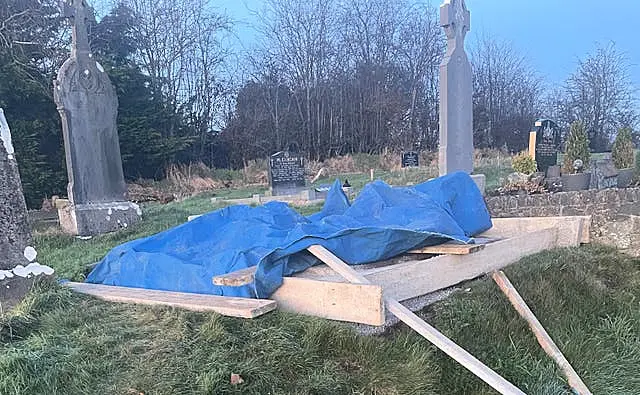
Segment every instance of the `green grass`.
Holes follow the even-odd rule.
[[[400,325],[382,337],[362,337],[344,324],[275,311],[252,321],[166,308],[113,304],[74,294],[65,288],[42,284],[14,312],[0,314],[0,394],[213,394],[236,393],[259,394],[491,394],[491,389],[406,327]],[[553,250],[525,258],[506,273],[594,394],[640,394],[640,260],[616,253],[613,249],[596,246]],[[540,348],[526,325],[491,280],[482,279],[464,284],[465,290],[421,312],[426,320],[528,394],[568,394],[563,375]],[[67,236],[45,232],[35,236],[40,261],[55,268],[59,276],[82,281],[87,264],[98,260],[111,248],[127,240],[152,234],[184,222],[187,216],[214,210],[209,193],[179,202],[145,205],[143,222],[129,229],[84,241]],[[239,373],[246,382],[234,387],[229,382],[230,373]],[[296,208],[306,216],[320,209],[321,205]],[[352,184],[366,180],[354,176]]]
[[[0,318],[0,394],[130,394],[222,394],[226,393],[271,394],[493,394],[487,386],[403,325],[382,337],[366,337],[358,335],[346,325],[277,311],[252,321],[166,308],[113,304],[74,294],[62,287],[42,285],[15,312]],[[640,262],[599,245],[550,251],[531,256],[506,271],[509,277],[594,394],[640,394],[640,337]],[[491,281],[483,279],[464,284],[468,291],[460,292],[422,312],[429,322],[528,394],[568,394],[562,375],[537,344],[531,332]],[[239,373],[246,382],[236,387],[228,382],[231,373]]]

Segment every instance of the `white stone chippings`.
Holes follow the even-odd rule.
[[[24,256],[29,262],[33,262],[36,258],[37,256],[37,252],[34,247],[30,246],[27,246],[24,251]]]
[[[100,63],[96,61],[96,65],[97,69],[101,72],[105,72],[104,68],[103,67]]]
[[[40,264],[36,262],[30,262],[26,267],[22,265],[18,265],[11,270],[4,270],[0,271],[0,280],[7,278],[11,278],[15,276],[26,278],[33,276],[37,276],[43,274],[47,275],[51,275],[55,272],[54,269],[48,266]]]
[[[108,215],[105,217],[107,221],[110,221],[111,219],[112,218]]]
[[[112,211],[113,212],[111,207],[110,209],[109,207],[108,211],[108,215],[112,215]]]

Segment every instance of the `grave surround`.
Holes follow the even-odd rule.
[[[623,189],[613,188],[607,189],[549,193],[530,195],[486,197],[485,201],[492,217],[537,217],[587,215],[592,216],[591,235],[593,241],[614,246],[622,250],[640,256],[640,187]]]

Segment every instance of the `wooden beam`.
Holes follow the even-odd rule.
[[[525,256],[556,247],[557,229],[543,229],[537,231],[487,244],[484,249],[473,254],[465,255],[441,255],[426,260],[410,261],[361,272],[363,276],[373,283],[381,285],[384,290],[385,295],[401,301],[453,286],[463,281],[472,279],[498,270],[518,261]]]
[[[206,312],[210,311],[229,316],[245,318],[254,318],[273,310],[276,308],[276,302],[272,300],[231,297],[211,295],[165,291],[85,283],[70,282],[65,284],[76,292],[93,296],[107,301],[151,305],[160,305],[176,307],[194,311]]]
[[[408,251],[408,253],[413,254],[432,254],[439,255],[443,254],[456,255],[465,255],[473,253],[481,250],[484,248],[484,244],[463,244],[452,242],[449,242],[438,245],[418,248]]]
[[[378,326],[383,325],[385,321],[385,313],[382,288],[376,285],[353,284],[341,282],[331,282],[291,277],[284,277],[282,285],[269,297],[277,302],[279,309],[296,313],[342,321],[354,322]]]
[[[255,273],[257,266],[253,266],[248,268],[247,268],[228,273],[226,274],[213,277],[213,284],[221,286],[240,286],[249,284],[253,282]]]
[[[554,228],[558,230],[558,246],[563,247],[577,246],[582,243],[590,243],[590,232],[591,216],[561,216],[559,217],[531,217],[509,218],[492,218],[493,227],[481,235],[484,237],[514,237],[525,233],[543,229]]]
[[[505,274],[501,271],[497,271],[492,274],[493,279],[512,304],[521,317],[526,320],[539,343],[544,350],[556,363],[565,374],[568,380],[569,385],[580,395],[591,395],[590,391],[557,346],[534,314],[512,284]]]
[[[420,318],[393,298],[385,297],[385,301],[389,311],[437,347],[493,388],[502,394],[524,394],[524,393],[473,356]],[[322,246],[315,245],[308,248],[310,252],[350,282],[364,284],[371,284],[367,279]]]

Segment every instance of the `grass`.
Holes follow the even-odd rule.
[[[68,289],[44,284],[35,290],[16,312],[0,318],[0,394],[141,394],[328,394],[491,394],[488,387],[406,327],[400,325],[383,337],[363,337],[344,324],[279,312],[271,313],[258,319],[245,320],[168,308],[113,304],[71,293]],[[636,373],[640,362],[640,262],[599,245],[579,248],[553,250],[526,258],[506,272],[594,394],[640,394],[640,376]],[[569,394],[562,375],[536,343],[530,331],[491,281],[482,279],[467,283],[464,290],[420,313],[433,325],[528,394]],[[230,373],[239,373],[246,382],[236,387],[229,383]]]
[[[0,394],[223,394],[227,393],[260,394],[491,394],[491,389],[409,329],[400,325],[382,337],[362,337],[348,325],[275,311],[255,320],[236,319],[213,314],[185,312],[180,309],[113,304],[76,294],[57,285],[41,284],[16,310],[0,315]],[[528,257],[508,269],[506,273],[594,394],[640,394],[640,261],[605,247],[595,245],[578,248],[552,250]],[[465,290],[420,312],[426,320],[528,394],[569,394],[563,376],[538,345],[527,326],[490,279],[480,279],[464,285]],[[83,280],[86,264],[99,260],[112,246],[183,223],[187,216],[213,210],[208,193],[179,202],[145,205],[143,222],[124,231],[87,240],[45,232],[35,235],[40,261],[54,267],[60,277]],[[231,373],[239,373],[246,382],[235,387],[228,381]],[[297,209],[305,215],[321,209],[316,205]],[[354,177],[352,184],[366,180]]]

